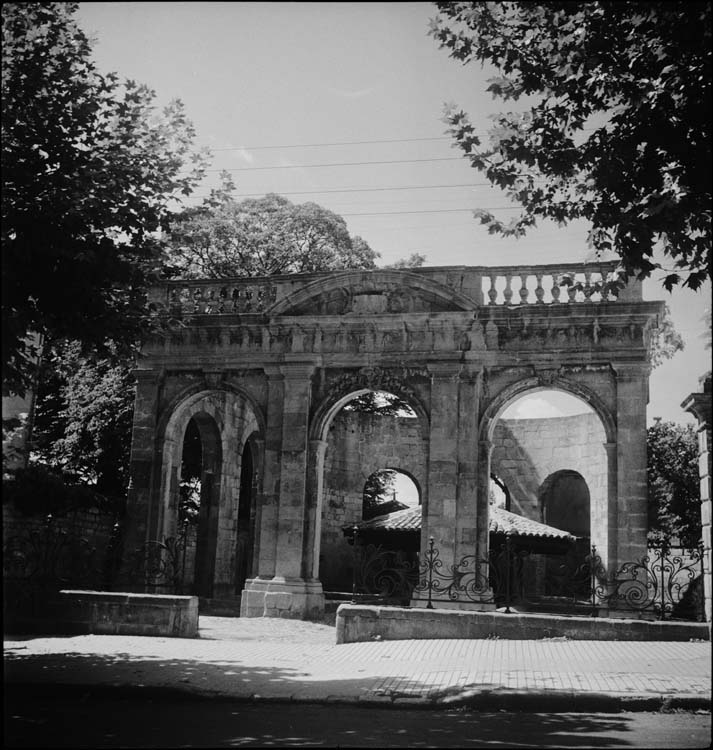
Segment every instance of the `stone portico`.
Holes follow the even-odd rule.
[[[409,403],[419,422],[426,460],[421,479],[422,550],[432,535],[445,566],[468,554],[487,559],[490,468],[495,426],[509,403],[524,394],[552,387],[582,398],[599,418],[603,436],[604,489],[591,498],[591,536],[607,567],[642,557],[646,549],[646,404],[648,399],[649,339],[663,310],[663,302],[643,302],[638,281],[615,293],[608,284],[615,278],[613,264],[510,267],[450,267],[320,273],[242,279],[169,282],[152,290],[151,303],[165,330],[146,343],[138,371],[127,529],[128,545],[176,534],[182,447],[189,421],[197,426],[202,448],[201,505],[192,592],[204,597],[241,598],[242,615],[310,618],[324,609],[324,598],[319,570],[326,445],[332,419],[351,398],[371,390],[391,392]],[[482,601],[459,605],[473,609],[493,607],[485,591]]]

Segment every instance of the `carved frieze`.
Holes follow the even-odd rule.
[[[378,286],[368,282],[354,283],[327,290],[289,310],[291,315],[351,315],[402,314],[425,312],[439,312],[460,310],[457,306],[424,291],[407,288],[396,282],[383,283]]]
[[[335,375],[327,380],[327,396],[336,399],[351,392],[362,390],[377,390],[396,393],[406,396],[415,396],[415,391],[408,382],[417,379],[430,378],[426,368],[412,368],[404,366],[397,368],[365,367],[358,370]]]

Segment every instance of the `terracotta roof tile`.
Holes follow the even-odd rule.
[[[568,532],[535,521],[491,505],[490,510],[489,528],[490,532],[525,537],[535,537],[574,540],[576,537]],[[421,530],[421,507],[413,507],[380,516],[356,524],[359,530],[416,531]],[[352,525],[343,527],[345,531],[351,530]]]

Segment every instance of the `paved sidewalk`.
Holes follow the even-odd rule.
[[[663,706],[710,709],[711,687],[711,643],[547,640],[412,640],[335,644],[335,627],[323,624],[278,619],[201,617],[199,639],[178,639],[133,636],[5,637],[5,682],[71,684],[176,689],[198,694],[253,700],[277,700],[423,706],[466,705],[486,709],[574,710],[657,709]]]

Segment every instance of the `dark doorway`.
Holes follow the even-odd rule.
[[[254,496],[255,492],[254,479],[254,461],[252,449],[248,440],[243,451],[241,463],[240,486],[238,508],[236,560],[236,594],[240,595],[247,579],[251,575],[254,531]]]
[[[182,462],[180,518],[186,518],[197,526],[193,593],[199,597],[212,598],[217,543],[221,463],[221,452],[219,432],[214,420],[208,414],[200,413],[190,419],[184,437]]]

